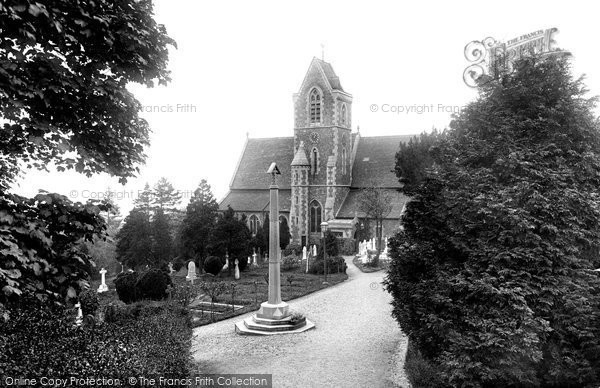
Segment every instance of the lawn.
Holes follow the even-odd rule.
[[[232,272],[224,271],[216,277],[209,274],[200,274],[194,282],[193,293],[198,296],[190,309],[193,314],[193,326],[200,326],[249,312],[258,310],[260,304],[268,299],[268,264],[264,263],[257,267],[250,267],[241,272],[241,278],[236,281]],[[283,300],[288,301],[334,285],[344,281],[348,278],[346,273],[329,273],[325,284],[323,275],[305,274],[305,266],[300,266],[295,268],[281,271],[281,291]],[[216,296],[214,301],[216,305],[212,306],[210,296],[200,288],[203,282],[220,282],[225,284],[225,291]],[[112,276],[107,278],[107,283],[110,291],[99,294],[101,306],[118,301]],[[183,269],[172,274],[172,279],[175,286],[190,285],[190,281],[186,281],[187,269]],[[98,288],[99,281],[94,281],[91,287]]]

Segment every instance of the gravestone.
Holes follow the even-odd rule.
[[[238,259],[235,259],[235,269],[234,276],[236,280],[239,280],[240,278],[240,272],[238,264],[239,264]]]
[[[190,261],[188,265],[188,273],[186,277],[187,282],[188,281],[191,281],[193,285],[193,281],[197,278],[196,273],[196,266],[194,261]]]
[[[106,286],[106,281],[105,276],[107,272],[103,267],[99,272],[101,275],[101,283],[99,287],[97,292],[99,293],[106,292],[109,290],[107,284]]]

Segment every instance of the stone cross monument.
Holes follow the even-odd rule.
[[[101,283],[97,291],[98,293],[107,292],[108,290],[108,285],[107,287],[105,276],[107,272],[106,269],[102,268],[99,272],[101,275]]]
[[[269,277],[268,300],[269,301],[262,303],[256,317],[270,319],[282,319],[289,315],[289,305],[281,300],[280,271],[279,233],[279,206],[278,187],[276,183],[276,177],[280,172],[276,164],[272,163],[267,172],[272,175],[272,179],[270,187],[270,210],[269,219],[270,223],[269,238]]]

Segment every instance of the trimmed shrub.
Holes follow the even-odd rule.
[[[347,268],[345,261],[342,257],[338,256],[339,257],[329,257],[327,261],[327,270],[328,274],[339,273],[345,273]],[[324,259],[320,259],[315,261],[310,265],[309,269],[309,273],[319,275],[324,274]]]
[[[118,275],[114,281],[116,290],[120,300],[126,303],[131,303],[137,301],[141,295],[139,291],[136,286],[138,279],[138,273],[134,272],[123,272]]]
[[[335,257],[339,255],[339,248],[338,239],[331,231],[327,231],[325,235],[326,244],[327,248],[327,253],[329,257]],[[318,260],[323,258],[323,246],[322,239],[319,246],[318,244],[317,256]]]
[[[219,257],[214,256],[210,256],[205,260],[204,265],[204,271],[211,274],[216,276],[220,273],[222,269],[224,264]]]
[[[339,252],[342,255],[354,255],[356,252],[356,240],[352,238],[338,238],[338,242]]]
[[[141,294],[141,297],[153,300],[163,300],[167,295],[167,287],[172,285],[172,280],[168,273],[160,269],[150,269],[141,275],[137,282],[136,286]]]
[[[286,248],[282,250],[282,256],[286,257],[289,256],[298,256],[302,254],[302,247],[300,244],[294,243],[290,243]]]
[[[81,306],[82,312],[84,316],[89,315],[94,315],[97,310],[99,306],[99,300],[98,295],[96,291],[91,289],[85,289],[79,296],[79,301]]]
[[[289,271],[297,268],[300,267],[301,261],[300,259],[295,256],[287,256],[282,258],[281,265],[281,270],[284,271]]]

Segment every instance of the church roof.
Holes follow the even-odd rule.
[[[351,189],[336,216],[336,218],[341,218],[352,219],[356,216],[362,218],[366,217],[365,213],[358,210],[358,198],[361,190],[357,189]],[[400,192],[396,189],[386,189],[385,191],[392,197],[392,209],[386,219],[399,219],[405,204],[409,201],[409,197]]]
[[[270,194],[268,189],[262,190],[231,190],[219,204],[219,210],[226,210],[229,205],[237,212],[254,212],[269,211],[268,207],[270,199]],[[279,207],[281,212],[289,212],[291,205],[291,190],[279,190]]]
[[[394,172],[395,164],[395,156],[398,150],[401,142],[407,142],[415,135],[398,135],[394,136],[360,137],[356,154],[352,170],[352,178],[351,187],[356,188],[379,186],[392,188],[396,188],[400,187],[399,181]]]
[[[277,179],[277,183],[280,189],[290,189],[291,180],[291,165],[294,155],[293,137],[279,137],[275,138],[264,138],[248,139],[229,189],[268,189],[271,181],[271,176],[266,172],[272,162],[277,163],[281,173]]]
[[[291,164],[293,166],[310,166],[310,164],[307,157],[306,156],[306,152],[304,147],[304,143],[305,142],[301,141],[295,156]]]
[[[322,60],[315,58],[317,62],[321,67],[330,84],[333,90],[337,90],[344,91],[341,85],[339,78],[335,73],[331,64]]]

